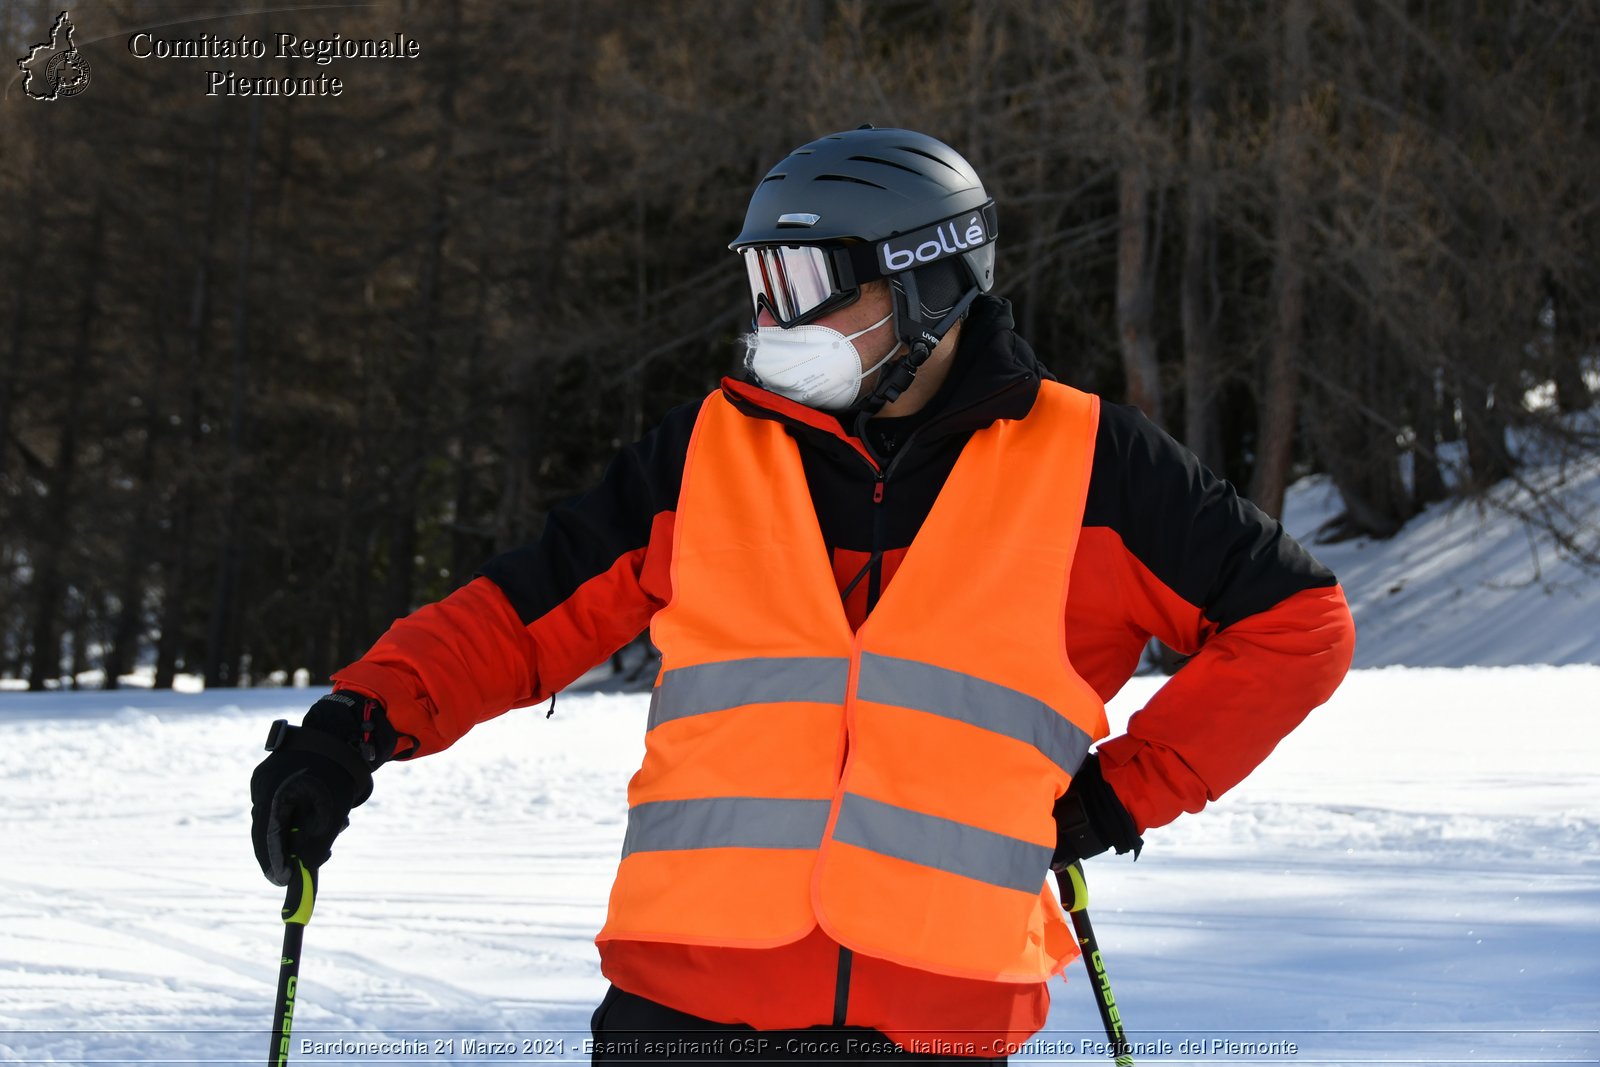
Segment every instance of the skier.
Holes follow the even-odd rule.
[[[627,835],[597,947],[610,988],[593,1017],[596,1063],[659,1058],[997,1062],[1045,1023],[1048,982],[1077,952],[1046,872],[1106,851],[1139,854],[1143,834],[1216,799],[1243,779],[1344,677],[1354,648],[1353,624],[1337,580],[1271,520],[1138,412],[1061,384],[1015,331],[1009,303],[992,295],[998,212],[971,165],[947,145],[917,132],[860,127],[798,147],[758,184],[733,248],[748,273],[754,314],[741,373],[621,451],[595,490],[553,511],[539,540],[490,560],[468,585],[396,623],[279,742],[252,777],[254,850],[266,876],[282,886],[299,859],[318,866],[385,762],[435,754],[487,718],[548,699],[648,626],[662,656],[641,768],[630,783]],[[1110,739],[1102,705],[1130,678],[1151,635],[1192,658]]]

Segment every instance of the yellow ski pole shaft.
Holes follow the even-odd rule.
[[[282,915],[285,925],[270,1047],[267,1063],[269,1067],[284,1067],[289,1061],[291,1033],[304,928],[310,918],[314,906],[317,887],[317,869],[307,867],[296,857],[295,872],[288,883]]]
[[[1133,1067],[1131,1048],[1087,911],[1088,892],[1080,861],[1074,861],[1070,866],[1058,871],[1063,906],[1067,911],[1079,943],[1083,960],[1088,971],[1102,1023],[1109,1040],[1116,1067]]]

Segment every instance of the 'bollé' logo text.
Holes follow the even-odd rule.
[[[966,216],[946,220],[924,229],[883,242],[878,248],[880,266],[884,274],[895,273],[952,256],[987,243],[992,238],[985,228],[982,213],[975,211]]]

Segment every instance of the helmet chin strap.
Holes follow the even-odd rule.
[[[884,406],[897,400],[911,385],[917,373],[956,322],[960,320],[980,292],[976,287],[970,288],[936,324],[929,325],[921,317],[921,306],[914,273],[907,272],[889,280],[894,299],[895,328],[899,341],[907,346],[907,355],[882,370],[872,393],[856,402],[855,434],[862,438],[866,419],[876,416]]]

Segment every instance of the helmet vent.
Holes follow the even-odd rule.
[[[881,158],[866,156],[850,156],[850,160],[878,164],[894,168],[923,177],[922,172],[910,167]]]
[[[831,181],[852,182],[887,191],[886,187],[871,181],[853,176],[830,174],[824,174],[812,179],[816,181]]]
[[[782,181],[786,179],[786,175],[782,174],[778,174],[774,175],[770,175],[763,179],[760,184],[766,184],[767,182]]]
[[[957,174],[962,173],[950,164],[934,155],[920,149],[914,147],[902,145],[898,147],[903,151],[924,157],[949,169]]]

